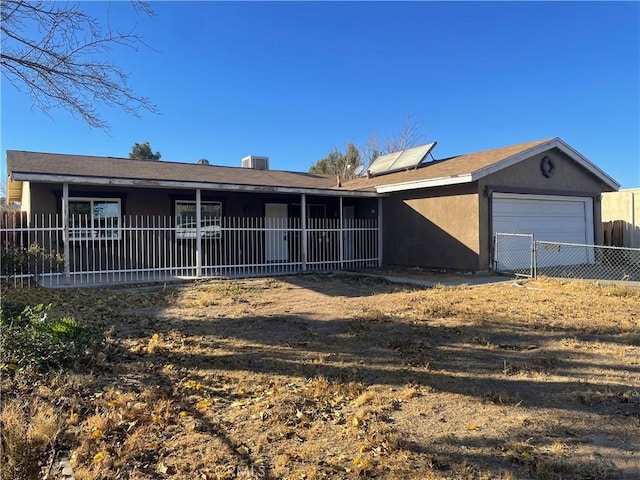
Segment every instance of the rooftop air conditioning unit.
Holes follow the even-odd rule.
[[[267,157],[250,155],[242,159],[242,168],[248,168],[260,170],[269,170],[269,158]]]

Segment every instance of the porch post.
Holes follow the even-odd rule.
[[[202,274],[202,253],[201,230],[201,190],[196,188],[196,276],[201,278]]]
[[[301,194],[301,250],[302,270],[304,273],[307,269],[307,256],[308,252],[307,247],[307,226],[306,203],[306,194]]]
[[[383,222],[382,209],[382,197],[378,197],[378,266],[381,267],[383,266],[383,230],[382,226]]]
[[[63,254],[64,258],[63,265],[64,283],[69,284],[70,282],[70,263],[69,259],[70,255],[69,219],[69,185],[65,182],[63,185],[62,212],[63,242]]]
[[[343,206],[343,198],[341,195],[339,198],[339,219],[340,223],[339,234],[339,260],[340,270],[344,270],[344,234],[343,227],[344,229]]]

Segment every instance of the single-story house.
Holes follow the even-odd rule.
[[[492,268],[492,239],[495,232],[534,232],[540,239],[592,244],[602,241],[601,214],[601,193],[618,190],[620,184],[558,137],[436,160],[427,161],[433,145],[394,153],[380,160],[385,167],[348,181],[329,175],[269,170],[267,157],[246,157],[239,167],[101,157],[15,151],[7,151],[8,201],[20,202],[31,223],[55,216],[62,233],[57,246],[68,255],[81,257],[83,249],[102,250],[100,259],[85,262],[84,269],[95,269],[109,249],[124,257],[138,256],[127,268],[145,269],[152,245],[156,256],[192,257],[199,268],[239,264],[260,267],[277,263],[307,267],[402,265],[478,271]],[[128,247],[120,245],[128,234],[143,231],[160,233],[166,242],[130,240]],[[195,254],[185,254],[186,244]],[[115,262],[104,261],[103,270]]]

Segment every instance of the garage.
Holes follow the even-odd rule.
[[[593,219],[593,199],[589,197],[493,193],[492,202],[492,217],[493,233],[508,233],[533,234],[536,241],[578,244],[594,244]],[[593,252],[587,248],[564,248],[555,244],[551,245],[543,244],[540,246],[545,249],[545,256],[539,257],[538,266],[543,267],[589,263],[593,261]],[[504,259],[509,261],[509,265],[497,265],[499,269],[527,268],[531,263],[531,239],[524,237],[515,237],[510,239],[504,239],[509,242],[510,254]]]
[[[593,221],[593,200],[589,197],[577,197],[542,195],[510,194],[493,193],[492,214],[493,233],[519,233],[534,234],[536,240],[569,243],[594,244]]]

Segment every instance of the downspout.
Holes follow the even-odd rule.
[[[201,278],[202,274],[202,258],[201,219],[201,190],[196,188],[196,255],[196,276]]]
[[[302,271],[305,272],[307,271],[307,257],[308,253],[307,236],[306,196],[306,194],[301,194],[301,249]]]
[[[69,184],[65,182],[63,185],[62,212],[63,234],[63,253],[64,261],[63,266],[64,284],[70,284],[70,263],[69,261],[70,253],[69,219]]]
[[[485,187],[485,192],[487,197],[488,207],[488,231],[487,233],[489,237],[488,241],[489,251],[488,266],[494,273],[497,269],[496,252],[496,241],[494,236],[493,227],[493,191],[490,189]],[[480,261],[477,266],[480,267]]]
[[[631,211],[630,214],[631,226],[630,235],[630,239],[629,248],[635,248],[636,227],[635,210],[635,196],[636,192],[632,191],[630,193],[630,207]]]
[[[383,230],[382,225],[383,221],[382,202],[382,197],[378,197],[378,267],[383,267]]]
[[[339,198],[339,219],[340,223],[339,234],[339,260],[340,270],[344,270],[344,229],[343,206],[343,198],[341,195]]]

